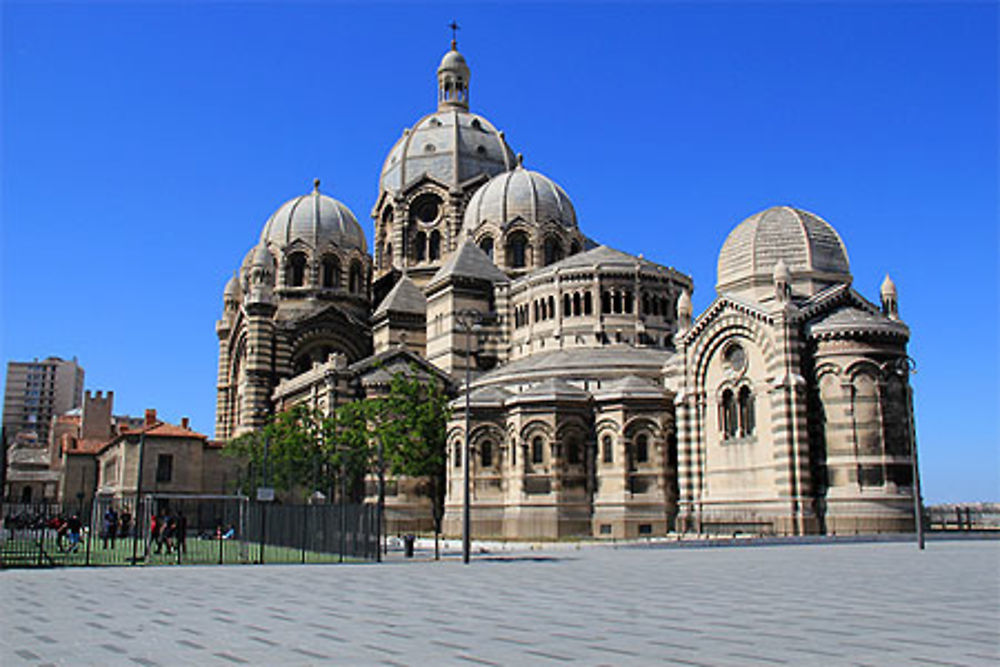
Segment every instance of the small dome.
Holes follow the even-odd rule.
[[[227,282],[224,291],[224,299],[229,299],[238,300],[240,296],[240,286],[238,277],[235,273]]]
[[[469,235],[484,222],[492,222],[502,229],[519,219],[536,226],[552,222],[568,229],[576,229],[577,223],[575,211],[569,197],[561,187],[541,173],[526,169],[519,163],[515,169],[494,177],[475,192],[467,205],[464,217],[463,227]]]
[[[344,250],[356,249],[366,253],[367,245],[364,232],[349,208],[342,203],[319,192],[317,179],[315,189],[311,193],[297,197],[284,203],[267,221],[261,235],[261,240],[277,251],[298,240],[315,249],[329,242]]]
[[[257,245],[252,251],[250,257],[250,266],[252,267],[256,266],[271,269],[274,265],[274,258],[266,244],[262,242]]]
[[[786,206],[768,208],[744,220],[729,234],[719,254],[717,291],[752,296],[758,298],[765,294],[773,294],[774,272],[779,261],[785,263],[795,294],[812,294],[827,286],[838,283],[851,283],[848,257],[843,241],[831,225],[810,212]]]
[[[441,74],[447,71],[462,74],[468,82],[470,74],[470,70],[464,57],[460,52],[453,48],[443,56],[437,71]]]
[[[894,283],[887,273],[881,285],[880,293],[883,298],[890,297],[897,297],[897,289]]]

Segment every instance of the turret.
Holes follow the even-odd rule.
[[[687,331],[691,328],[693,311],[692,303],[690,295],[687,290],[682,290],[677,303],[677,321],[678,333],[683,333]]]
[[[790,272],[784,260],[779,258],[773,269],[773,281],[776,299],[780,302],[788,302],[791,297],[791,288],[790,284],[791,276]]]
[[[881,285],[880,292],[881,297],[882,313],[891,319],[895,320],[899,320],[898,309],[898,298],[896,286],[888,274],[886,274],[885,278]]]

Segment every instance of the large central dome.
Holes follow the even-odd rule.
[[[422,118],[396,142],[385,161],[380,180],[380,191],[399,191],[426,175],[449,186],[459,186],[483,173],[488,177],[510,170],[515,164],[514,155],[501,133],[485,118],[457,107],[452,107],[439,110]]]
[[[400,191],[426,175],[448,186],[458,187],[483,174],[488,177],[510,170],[515,165],[514,154],[499,131],[485,118],[469,111],[469,84],[471,74],[465,59],[452,43],[452,49],[445,54],[437,70],[438,88],[438,110],[418,120],[412,129],[407,129],[390,151],[384,163],[380,179],[380,191]]]

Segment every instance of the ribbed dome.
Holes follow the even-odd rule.
[[[446,71],[451,71],[465,75],[467,82],[470,75],[470,70],[464,57],[460,52],[453,48],[447,52],[442,58],[438,70],[439,75]]]
[[[275,249],[282,249],[297,239],[316,249],[329,242],[345,250],[357,249],[367,253],[367,245],[364,232],[349,208],[340,202],[319,192],[317,180],[315,191],[285,202],[268,220],[261,235],[261,240]]]
[[[384,163],[380,180],[380,190],[398,192],[425,174],[447,185],[457,187],[482,173],[489,177],[508,170],[515,165],[514,155],[499,131],[485,117],[457,108],[446,108],[421,118],[412,129],[405,132],[392,148]]]
[[[848,257],[843,241],[832,226],[812,213],[786,206],[768,208],[744,220],[729,234],[719,254],[717,291],[739,293],[749,288],[769,288],[773,283],[773,272],[780,259],[784,261],[791,275],[792,283],[807,292],[812,292],[826,284],[851,281]]]
[[[551,222],[573,230],[577,227],[575,211],[569,197],[561,187],[541,173],[526,169],[518,163],[517,168],[494,177],[475,192],[470,200],[465,212],[463,226],[467,233],[471,233],[484,222],[491,222],[502,228],[518,219],[533,225],[540,225]]]

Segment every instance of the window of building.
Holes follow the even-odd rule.
[[[480,240],[479,245],[480,249],[493,261],[494,245],[493,240],[491,236],[485,236]]]
[[[487,468],[493,466],[493,445],[491,441],[483,441],[480,446],[482,467]]]
[[[334,256],[324,256],[322,263],[322,283],[323,287],[332,288],[339,287],[340,279],[340,267],[339,262]],[[391,254],[391,245],[387,245],[388,250]]]
[[[581,315],[581,298],[579,293],[574,293],[572,303],[572,313],[575,317]]]
[[[297,252],[290,255],[288,261],[288,269],[287,285],[294,287],[299,287],[305,285],[306,258],[305,253]]]
[[[171,454],[159,454],[157,459],[156,478],[157,482],[167,483],[172,481],[173,455]]]
[[[593,310],[592,305],[592,297],[590,291],[584,293],[584,315],[591,315]]]
[[[639,434],[636,439],[636,463],[644,463],[648,461],[649,457],[648,436],[645,434]]]
[[[462,447],[461,443],[456,443],[453,447],[453,466],[457,468],[461,467],[462,463]]]
[[[580,443],[575,440],[571,440],[567,446],[567,453],[568,463],[573,464],[579,464],[581,460]]]
[[[605,291],[601,293],[601,309],[603,314],[611,314],[611,296],[609,292]]]
[[[633,311],[633,295],[631,291],[627,291],[624,296],[624,309],[625,313],[631,314]]]
[[[430,261],[437,261],[440,257],[441,235],[436,229],[430,233],[429,241],[428,256]]]
[[[605,435],[602,440],[602,459],[604,463],[613,463],[613,438],[609,435]]]
[[[544,264],[548,265],[563,259],[563,252],[561,243],[555,238],[550,237],[545,239],[544,248]]]
[[[568,293],[563,295],[563,312],[562,310],[563,317],[568,317],[572,315],[571,297]]]
[[[426,232],[421,231],[416,234],[414,241],[414,259],[419,262],[424,261],[426,257],[427,241]]]
[[[748,386],[744,386],[739,391],[738,400],[739,406],[739,419],[740,423],[739,430],[741,436],[748,436],[753,435],[755,427],[755,403],[753,394]]]
[[[351,263],[350,274],[350,291],[353,293],[361,292],[363,288],[362,272],[360,264],[356,261]]]
[[[532,440],[531,453],[531,457],[532,463],[539,464],[543,462],[544,458],[544,440],[540,437],[536,437]]]
[[[526,260],[527,238],[523,232],[515,232],[508,237],[507,246],[507,265],[511,268],[522,268],[526,266]]]
[[[722,395],[720,423],[723,432],[724,438],[728,439],[736,436],[738,427],[738,418],[736,402],[732,390],[726,389]]]

